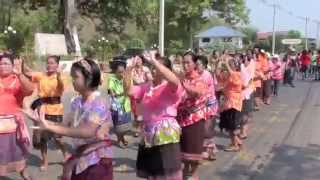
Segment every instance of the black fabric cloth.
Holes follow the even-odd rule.
[[[142,178],[146,178],[149,176],[163,176],[169,174],[171,174],[182,169],[181,164],[182,164],[180,147],[179,143],[171,143],[173,144],[168,144],[159,146],[155,146],[150,148],[147,148],[143,145],[139,145],[139,146],[136,165],[137,169],[137,176]]]
[[[221,113],[219,126],[222,130],[224,129],[228,131],[234,131],[240,128],[241,124],[242,116],[241,112],[233,108],[231,109],[226,110]]]

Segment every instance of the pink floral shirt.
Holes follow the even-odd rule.
[[[150,146],[161,145],[169,143],[175,143],[179,141],[180,128],[176,120],[177,112],[177,108],[181,100],[185,93],[184,88],[180,85],[177,87],[172,86],[172,85],[165,81],[158,85],[153,87],[151,83],[147,83],[139,85],[133,86],[131,93],[134,99],[141,101],[141,106],[143,110],[142,114],[143,118],[143,136],[145,140],[146,146]],[[157,142],[153,141],[158,138],[163,138],[156,135],[160,134],[167,130],[174,133],[178,136],[174,140],[169,138],[168,141],[158,140]]]

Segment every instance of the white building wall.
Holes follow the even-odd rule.
[[[198,43],[199,41],[199,47],[205,47],[210,44],[213,43],[223,42],[224,38],[208,38],[211,40],[208,42],[203,42],[203,39],[205,38],[199,38]],[[243,41],[241,37],[233,37],[231,41],[231,43],[235,46],[240,49],[243,48]]]

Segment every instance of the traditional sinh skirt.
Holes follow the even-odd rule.
[[[179,180],[179,178],[174,178],[183,175],[178,172],[181,172],[181,156],[180,147],[179,143],[173,143],[171,144],[167,144],[159,146],[155,146],[150,148],[145,147],[144,145],[140,145],[139,147],[136,165],[137,167],[137,176],[142,178],[155,177],[167,177],[167,179],[175,179]]]
[[[178,180],[182,179],[181,166],[181,155],[180,146],[179,142],[181,133],[181,129],[179,125],[175,119],[169,118],[156,122],[148,123],[144,123],[143,132],[143,141],[139,147],[137,161],[137,174],[139,177],[146,178],[151,177],[161,179],[167,179]]]
[[[82,173],[78,174],[77,175],[73,172],[71,180],[113,180],[113,172],[112,159],[106,158],[102,158],[98,164],[93,165],[89,167],[84,171]]]
[[[0,176],[5,176],[9,173],[14,172],[20,172],[25,168],[26,164],[26,156],[23,152],[18,143],[17,140],[16,132],[12,133],[0,134]]]
[[[220,129],[224,129],[231,132],[236,130],[240,128],[241,123],[242,119],[242,113],[237,110],[233,108],[231,109],[229,109],[222,112],[220,118],[220,123],[219,125]]]
[[[246,114],[247,114],[251,113],[254,109],[254,99],[252,94],[249,99],[245,99],[243,100],[243,104],[241,113]]]
[[[184,161],[191,161],[198,162],[202,160],[202,153],[204,149],[203,147],[205,132],[205,120],[201,120],[193,124],[182,128],[182,133],[181,140],[180,144],[181,144],[182,157]]]
[[[269,78],[268,80],[264,80],[263,83],[262,87],[263,85],[263,94],[262,94],[264,98],[267,97],[269,97],[271,94],[271,86],[272,82]]]

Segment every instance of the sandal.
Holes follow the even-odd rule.
[[[129,141],[123,141],[123,143],[122,141],[123,145],[127,147],[129,143],[127,142]]]
[[[134,135],[135,138],[136,136],[136,138],[140,136],[140,135],[137,131]]]
[[[243,140],[247,139],[249,137],[246,135],[240,135],[239,138]]]
[[[229,152],[239,152],[240,151],[240,147],[238,146],[233,145],[229,145],[228,147],[224,149],[224,151]]]
[[[117,172],[124,173],[129,171],[129,167],[125,164],[123,164],[117,167],[113,168],[115,172]]]
[[[208,157],[208,160],[211,161],[215,161],[216,159],[216,155],[214,153],[210,153]]]
[[[41,173],[42,172],[46,172],[48,168],[48,165],[41,165],[40,168]]]

